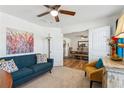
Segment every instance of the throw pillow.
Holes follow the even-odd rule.
[[[0,62],[0,69],[3,70],[8,71],[6,72],[10,73],[14,72],[18,70],[18,68],[15,63],[13,59],[10,59],[12,60]]]
[[[45,54],[39,54],[35,55],[37,56],[37,64],[40,63],[46,63],[47,61],[47,55]]]
[[[96,68],[99,68],[97,69],[104,67],[103,64],[102,59],[100,57],[96,64]]]
[[[2,64],[2,62],[5,62],[5,59],[2,59],[0,60],[0,67],[1,67]],[[0,68],[0,69],[2,69]]]
[[[4,62],[5,60],[6,59],[1,59],[0,62]]]

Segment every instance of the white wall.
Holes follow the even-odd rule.
[[[47,45],[47,41],[45,37],[49,36],[48,35],[48,33],[50,33],[52,38],[51,43],[51,57],[54,58],[55,62],[54,62],[55,64],[53,65],[58,66],[63,65],[63,33],[62,35],[61,30],[60,28],[56,28],[44,27],[31,23],[22,19],[18,18],[14,16],[9,15],[5,13],[0,12],[0,57],[9,56],[14,56],[12,55],[6,55],[6,27],[13,28],[14,28],[21,31],[22,29],[22,31],[26,31],[34,33],[34,53],[47,53],[48,49]],[[22,55],[24,55],[23,53]]]
[[[95,28],[89,30],[89,62],[95,61],[99,59],[100,58],[102,58],[108,55],[109,53],[110,55],[110,46],[108,44],[107,38],[108,40],[110,37],[110,26],[105,26],[103,27],[97,28],[93,29]]]

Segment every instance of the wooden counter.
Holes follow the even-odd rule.
[[[112,88],[124,88],[124,62],[120,61],[114,61],[109,58],[110,57],[106,57],[103,59],[103,63],[105,68],[103,75],[104,73],[103,77],[104,75],[103,80],[103,87]]]

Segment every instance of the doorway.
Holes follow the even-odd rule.
[[[64,34],[64,41],[63,45],[64,51],[64,66],[68,67],[82,70],[84,69],[84,65],[88,62],[88,57],[89,43],[89,39],[88,35],[89,31],[87,30],[85,31],[77,32],[66,34]]]

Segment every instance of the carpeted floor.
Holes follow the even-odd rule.
[[[19,88],[89,88],[89,84],[90,85],[88,80],[84,77],[84,72],[81,70],[72,69],[67,67],[54,67],[51,74],[49,72],[34,79],[18,87]],[[94,83],[93,87],[101,87],[101,85],[102,84]]]

